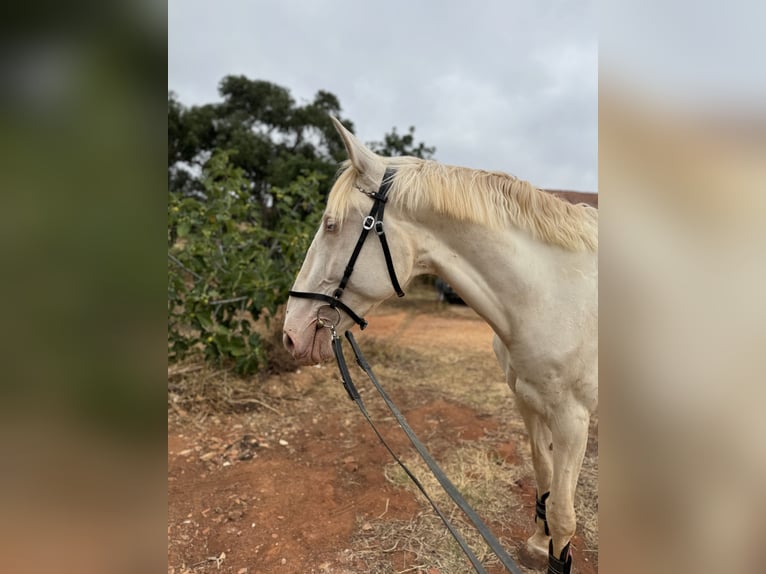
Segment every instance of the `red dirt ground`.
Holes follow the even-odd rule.
[[[321,367],[311,367],[262,382],[274,407],[243,413],[201,417],[185,416],[168,418],[168,573],[177,574],[218,572],[240,574],[294,573],[299,574],[362,573],[370,570],[353,550],[353,538],[370,529],[367,521],[379,518],[409,520],[424,509],[415,496],[389,483],[382,470],[391,459],[339,386],[327,391],[313,389],[334,365]],[[432,312],[406,307],[376,313],[365,333],[365,346],[372,339],[395,342],[414,351],[425,349],[486,354],[486,361],[493,361],[490,328],[468,308],[454,307]],[[399,405],[416,433],[429,439],[475,441],[502,428],[499,420],[468,405],[441,398],[412,399]],[[535,485],[530,475],[516,482],[519,495],[525,504],[523,520],[492,526],[495,534],[505,540],[518,540],[517,549],[531,532]],[[508,435],[508,441],[496,444],[495,451],[511,465],[530,455],[519,434]],[[405,436],[395,430],[393,421],[379,416],[380,427],[398,453],[409,449]],[[586,561],[582,552],[575,554],[575,565],[582,574],[597,573],[597,554]],[[408,569],[407,556],[392,556],[392,572],[412,571],[443,574],[436,569]],[[578,535],[572,546],[582,548],[587,545]],[[378,373],[385,386],[386,378]],[[297,393],[299,400],[290,400]]]

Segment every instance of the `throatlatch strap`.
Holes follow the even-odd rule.
[[[383,230],[383,224],[382,220],[379,220],[376,225],[376,230],[382,247],[387,268],[392,284],[398,297],[403,297],[405,294],[401,288],[396,275],[392,258],[386,237]]]
[[[351,332],[346,330],[345,335],[351,345],[359,365],[365,372],[414,447],[446,492],[471,521],[492,550],[510,573],[515,574],[522,574],[513,559],[507,554],[501,545],[475,511],[465,500],[457,489],[447,477],[415,434],[401,413],[377,380],[369,365],[362,355],[360,350]]]
[[[543,520],[544,524],[545,533],[548,537],[550,534],[549,527],[547,522],[546,513],[546,501],[550,494],[550,492],[546,492],[538,499],[536,495],[536,513],[535,522],[538,518]]]
[[[556,557],[553,553],[553,541],[549,540],[549,560],[547,574],[571,574],[572,559],[569,551],[570,549],[570,542],[563,548],[559,557]]]
[[[379,205],[378,214],[378,218],[375,225],[376,232],[378,236],[383,251],[387,269],[393,287],[398,297],[403,297],[404,293],[398,281],[383,225],[383,219],[385,207],[386,196],[390,187],[393,176],[393,170],[388,169],[385,174],[382,186],[383,200]]]

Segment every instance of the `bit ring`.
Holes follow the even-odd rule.
[[[317,328],[328,328],[334,330],[341,318],[340,313],[337,308],[328,305],[324,305],[317,309],[317,317],[316,322]],[[337,320],[333,323],[330,319],[321,316],[321,311],[326,308],[332,309],[337,315]]]

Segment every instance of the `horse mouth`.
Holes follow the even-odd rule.
[[[316,364],[324,362],[332,358],[333,356],[330,333],[327,329],[320,329],[315,332],[311,354],[311,360],[313,364]]]
[[[305,333],[304,337],[296,337],[292,336],[286,331],[283,337],[283,342],[285,347],[296,361],[299,365],[315,365],[326,361],[333,357],[330,333],[328,329],[317,328],[312,325],[312,332]]]

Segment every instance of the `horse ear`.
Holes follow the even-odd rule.
[[[338,119],[331,115],[331,119],[337,131],[342,139],[352,164],[357,171],[362,174],[370,175],[373,167],[380,162],[380,158],[355,137]]]

